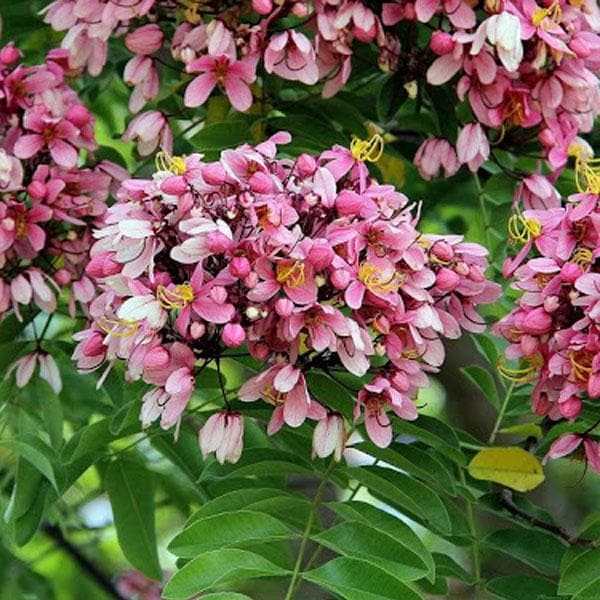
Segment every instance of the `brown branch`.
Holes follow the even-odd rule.
[[[75,546],[65,538],[60,528],[55,525],[45,524],[42,529],[54,542],[57,546],[69,555],[77,565],[81,571],[85,573],[103,590],[111,597],[117,600],[127,600],[127,598],[119,593],[111,581],[110,577],[104,573],[82,553],[80,549]]]
[[[578,538],[570,535],[567,531],[555,525],[546,522],[528,513],[516,505],[513,500],[511,490],[503,488],[500,494],[500,504],[511,513],[522,518],[531,524],[539,528],[547,531],[556,535],[565,541],[570,545],[576,545],[591,548],[595,548],[599,545],[594,540]]]

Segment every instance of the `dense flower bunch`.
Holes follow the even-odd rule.
[[[0,49],[0,319],[12,310],[19,320],[25,307],[51,313],[57,309],[57,298],[62,289],[68,289],[70,311],[74,316],[77,302],[85,307],[94,296],[94,285],[85,273],[86,257],[92,241],[92,226],[106,209],[106,201],[113,178],[109,173],[117,174],[120,170],[108,162],[93,168],[78,169],[77,163],[80,150],[92,151],[95,147],[92,115],[81,103],[76,93],[65,83],[67,58],[65,51],[51,51],[43,65],[29,67],[20,63],[21,54],[12,44]],[[39,361],[41,373],[56,390],[60,390],[60,380],[53,358],[40,350],[21,358],[15,365],[18,385],[25,386]]]
[[[580,414],[584,400],[600,398],[600,272],[597,259],[600,254],[600,180],[593,160],[584,162],[578,157],[578,179],[581,192],[573,195],[562,205],[558,194],[548,181],[539,176],[530,177],[521,185],[522,199],[526,210],[511,217],[509,224],[509,237],[523,247],[516,256],[505,261],[503,274],[515,276],[514,288],[523,292],[514,309],[494,326],[494,331],[509,342],[506,352],[507,358],[522,362],[516,370],[501,363],[500,372],[517,383],[535,382],[532,399],[534,412],[554,420],[563,419],[574,420]],[[559,438],[548,455],[555,458],[570,453],[584,442],[585,453],[594,469],[600,471],[600,445],[588,438],[586,434],[570,434]]]
[[[314,453],[319,456],[342,452],[346,432],[342,417],[313,399],[307,384],[306,372],[321,369],[335,377],[338,370],[373,378],[358,392],[355,419],[364,411],[367,432],[377,445],[386,446],[393,440],[388,410],[407,420],[417,418],[416,395],[444,360],[443,337],[458,338],[462,328],[476,332],[485,329],[476,305],[494,302],[500,288],[485,278],[487,250],[455,236],[427,236],[416,229],[418,219],[402,194],[371,179],[364,160],[375,160],[381,151],[381,139],[354,140],[351,149],[336,146],[316,157],[305,154],[294,160],[276,158],[277,144],[290,142],[290,135],[281,132],[262,144],[224,151],[217,162],[204,162],[198,153],[185,158],[158,155],[159,170],[151,180],[126,180],[118,193],[118,202],[107,211],[103,227],[96,231],[87,273],[96,279],[101,291],[90,307],[91,326],[79,334],[75,357],[81,370],[88,371],[107,361],[125,360],[128,380],[142,379],[154,387],[144,396],[141,418],[145,427],[157,419],[164,429],[177,424],[195,388],[195,376],[207,365],[246,343],[249,354],[266,366],[236,393],[241,401],[262,400],[274,407],[267,431],[274,433],[285,424],[296,428],[308,418],[319,422],[315,430]],[[227,410],[210,417],[199,435],[203,453],[216,451],[218,460],[236,461],[242,449],[242,415]]]
[[[182,70],[193,76],[185,91],[184,103],[188,108],[202,105],[216,87],[222,90],[236,109],[246,111],[252,104],[252,89],[261,63],[266,73],[310,85],[323,82],[323,97],[333,96],[349,79],[357,42],[376,44],[379,66],[383,71],[399,71],[409,96],[415,97],[423,80],[434,86],[446,84],[459,73],[456,89],[459,99],[467,101],[476,120],[461,128],[456,145],[445,139],[428,138],[414,159],[423,177],[431,179],[443,168],[445,176],[453,175],[463,163],[475,171],[490,153],[490,143],[506,142],[516,147],[537,138],[550,165],[556,169],[565,165],[569,147],[581,132],[589,132],[600,107],[597,73],[600,69],[600,11],[595,0],[486,0],[477,12],[466,0],[395,0],[374,8],[359,0],[283,1],[255,0],[251,3],[181,2],[166,0],[56,0],[47,8],[46,21],[58,30],[69,30],[63,42],[75,67],[86,66],[91,74],[98,75],[107,59],[107,43],[110,35],[125,36],[125,45],[134,55],[125,67],[124,80],[133,87],[129,108],[136,113],[159,95],[161,52],[166,41],[175,60],[183,63]],[[141,113],[131,122],[124,138],[139,141],[141,154],[152,154],[159,142],[169,150],[171,137],[167,116],[157,109]],[[404,22],[435,24],[428,42],[420,47],[411,37],[410,47],[401,47]],[[527,128],[532,134],[518,133]]]

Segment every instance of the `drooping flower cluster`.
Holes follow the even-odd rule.
[[[453,27],[448,30],[434,32],[430,41],[430,48],[438,57],[428,69],[427,80],[431,85],[444,85],[458,73],[457,94],[461,100],[467,100],[478,123],[467,125],[460,133],[455,150],[445,139],[446,146],[434,146],[430,140],[415,160],[422,174],[429,179],[443,164],[446,175],[456,173],[461,163],[468,163],[472,171],[489,153],[489,144],[481,127],[489,128],[488,134],[497,143],[516,133],[517,145],[537,138],[552,169],[561,169],[566,163],[569,150],[580,133],[592,131],[594,119],[600,111],[600,97],[597,74],[600,70],[600,10],[596,1],[541,0],[538,4],[533,0],[502,0],[484,2],[485,19],[476,26],[474,13],[463,3],[455,2],[443,7]],[[429,19],[432,13],[416,9],[419,20]],[[525,136],[518,129],[531,129],[531,135]],[[427,3],[433,11],[442,9],[434,3]]]
[[[526,210],[511,217],[509,224],[509,238],[523,246],[516,256],[505,261],[504,272],[506,278],[514,274],[513,288],[523,292],[514,309],[494,326],[494,332],[508,341],[506,358],[521,361],[516,370],[501,364],[500,372],[517,383],[535,382],[532,397],[533,411],[554,420],[563,419],[574,420],[581,413],[584,400],[600,398],[600,271],[597,260],[600,253],[600,218],[598,169],[593,161],[583,162],[578,157],[578,174],[581,192],[571,195],[563,206],[555,189],[540,176],[529,177],[521,186],[522,198]],[[599,461],[588,457],[595,445],[583,435],[566,438],[560,438],[549,454],[553,458],[572,452],[583,442],[590,465],[598,470]]]
[[[125,180],[96,237],[87,271],[102,290],[90,306],[91,326],[77,335],[79,341],[74,356],[84,372],[123,359],[128,380],[142,379],[153,387],[144,397],[140,416],[145,427],[158,419],[163,429],[178,424],[195,388],[198,373],[242,346],[265,367],[234,393],[241,402],[262,401],[274,407],[267,431],[272,435],[284,425],[299,427],[307,418],[318,421],[312,450],[316,456],[340,455],[346,439],[342,416],[326,406],[327,398],[314,398],[306,374],[320,369],[336,379],[338,371],[371,377],[356,396],[355,420],[363,414],[368,434],[377,445],[386,446],[393,440],[388,410],[405,419],[417,418],[416,395],[444,360],[443,338],[457,338],[463,329],[482,332],[484,324],[476,305],[494,302],[500,288],[486,279],[486,249],[455,236],[426,236],[417,230],[418,217],[404,195],[370,177],[365,161],[375,160],[381,152],[381,139],[354,140],[351,149],[336,146],[316,157],[304,154],[294,160],[276,157],[277,145],[290,142],[290,134],[280,133],[261,144],[223,151],[220,160],[206,163],[198,153],[185,158],[158,155],[158,171],[151,180]],[[216,451],[219,462],[237,460],[242,449],[243,417],[229,409],[210,417],[199,435],[204,454]]]
[[[459,74],[455,87],[458,97],[469,104],[476,122],[463,124],[456,145],[445,139],[428,139],[414,158],[423,177],[432,179],[443,166],[445,176],[453,175],[463,163],[475,171],[490,153],[490,142],[516,148],[537,139],[553,169],[565,166],[569,147],[580,133],[589,132],[600,107],[597,73],[600,69],[600,10],[595,0],[486,0],[477,12],[467,0],[397,0],[375,7],[360,0],[281,1],[255,0],[251,3],[175,2],[168,0],[56,0],[47,7],[45,19],[54,29],[68,32],[63,41],[74,68],[86,67],[91,74],[99,75],[107,59],[107,44],[111,35],[124,36],[125,46],[134,55],[125,67],[123,78],[133,89],[129,107],[135,114],[158,96],[161,80],[165,76],[166,45],[173,59],[183,64],[186,107],[201,106],[218,87],[237,110],[246,111],[253,102],[252,86],[267,73],[308,85],[323,83],[322,96],[331,97],[350,79],[353,57],[361,43],[376,45],[377,66],[384,72],[398,72],[410,98],[420,93],[423,84],[446,85]],[[142,154],[151,154],[160,142],[169,151],[171,139],[168,118],[162,111],[153,109],[139,115],[130,124],[124,139],[137,140]],[[416,23],[427,23],[432,35],[407,35],[406,22],[415,30]]]
[[[91,114],[81,103],[77,95],[65,82],[67,57],[65,51],[52,51],[42,65],[30,67],[21,64],[21,53],[12,44],[0,49],[0,320],[11,310],[21,320],[24,308],[33,308],[52,314],[56,309],[58,296],[63,289],[69,289],[69,309],[74,316],[77,302],[85,307],[94,295],[94,285],[84,271],[88,251],[92,241],[91,233],[93,224],[106,210],[106,201],[113,178],[120,170],[110,163],[102,163],[93,168],[76,168],[80,150],[92,151],[96,147]],[[22,358],[13,366],[17,371],[17,384],[25,386],[39,362],[40,373],[56,390],[60,389],[60,378],[52,357],[39,351]]]

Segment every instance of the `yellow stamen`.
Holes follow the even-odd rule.
[[[529,242],[532,238],[536,238],[541,234],[542,228],[541,224],[535,219],[526,217],[521,214],[511,215],[508,221],[508,236],[511,241],[517,241],[524,244]]]
[[[270,385],[262,390],[262,395],[265,401],[273,405],[278,406],[284,404],[286,398],[286,394],[275,390]]]
[[[594,357],[594,354],[584,349],[580,351],[571,351],[569,354],[569,363],[572,369],[571,374],[575,380],[581,383],[587,382],[593,370],[591,365]]]
[[[562,11],[558,0],[555,0],[548,8],[539,8],[534,11],[532,17],[532,22],[537,28],[541,25],[543,29],[549,28],[553,24],[560,22]],[[549,18],[551,23],[547,24],[542,24],[546,18]]]
[[[302,286],[305,282],[305,270],[304,263],[300,261],[296,261],[290,265],[278,264],[276,267],[276,279],[278,283],[284,284],[289,288],[297,288]]]
[[[384,141],[381,135],[375,133],[369,140],[363,140],[357,137],[353,137],[351,143],[350,148],[353,159],[363,162],[377,162],[383,154],[384,146]]]
[[[104,332],[115,337],[129,337],[135,335],[139,328],[139,323],[136,321],[121,319],[114,319],[104,316],[102,316],[97,324]]]
[[[157,286],[156,296],[159,303],[163,308],[177,310],[186,308],[194,299],[194,293],[191,285],[187,282],[176,286],[170,290],[162,285]]]
[[[577,190],[581,193],[585,193],[600,194],[600,158],[590,158],[585,156],[582,147],[577,147],[569,152],[576,157],[575,164],[575,179]]]
[[[592,263],[593,259],[593,252],[588,248],[579,246],[575,249],[573,253],[569,262],[576,264],[584,269]]]
[[[543,363],[543,357],[539,354],[532,355],[534,356],[524,358],[523,362],[526,366],[519,368],[511,368],[504,364],[502,359],[498,359],[497,365],[497,369],[501,376],[502,376],[517,384],[527,383],[535,379],[536,374]]]
[[[186,166],[185,157],[172,156],[165,150],[158,152],[155,158],[155,162],[157,170],[162,171],[168,171],[176,175],[183,175],[186,171]]]
[[[400,274],[394,271],[391,275],[386,276],[381,268],[369,262],[362,262],[359,267],[358,277],[368,290],[374,293],[397,292],[403,278]]]

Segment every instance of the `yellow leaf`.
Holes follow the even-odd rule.
[[[539,425],[532,423],[524,423],[500,429],[499,433],[510,435],[518,435],[524,438],[530,437],[541,438],[543,433]]]
[[[545,478],[542,467],[538,460],[531,454],[519,447],[494,447],[485,449],[475,455],[468,466],[468,471],[473,478],[484,480],[493,481],[520,492],[532,490],[543,482]]]

